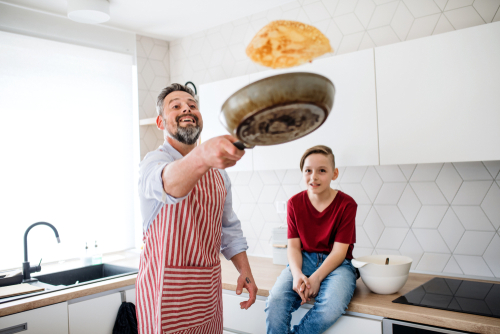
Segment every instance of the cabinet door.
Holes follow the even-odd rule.
[[[316,145],[327,145],[333,150],[338,166],[378,165],[378,146],[375,83],[374,62],[373,49],[348,54],[321,59],[293,69],[261,72],[250,76],[250,82],[266,77],[287,72],[310,72],[322,75],[330,79],[334,84],[336,90],[333,108],[328,118],[322,126],[312,133],[302,138],[289,143],[273,146],[263,146],[254,148],[254,170],[261,170],[299,168],[300,158],[306,149]]]
[[[400,164],[492,160],[500,160],[500,42],[500,22],[498,22],[377,48],[375,52],[381,164]]]
[[[230,334],[232,331],[237,333],[240,332],[256,334],[266,333],[265,301],[257,299],[255,303],[247,310],[240,309],[240,302],[248,300],[248,297],[242,297],[231,294],[223,293],[223,326]]]
[[[125,293],[126,301],[134,304],[135,306],[136,302],[136,289],[128,289],[130,290],[126,290]]]
[[[68,306],[66,302],[61,303],[39,308],[33,310],[22,312],[16,314],[0,317],[0,333],[17,333],[16,328],[24,334],[68,334]],[[22,330],[22,324],[26,324],[27,330]]]
[[[355,334],[382,334],[382,321],[380,320],[370,319],[357,316],[343,315],[337,320],[338,321],[322,334],[342,334],[346,333]],[[313,305],[304,305],[292,314],[292,326],[297,325],[305,314],[306,314]]]
[[[69,330],[71,334],[85,334],[89,333],[98,334],[107,334],[111,333],[117,316],[118,310],[121,304],[121,294],[118,292],[107,295],[86,300],[68,305],[69,321]]]
[[[220,121],[219,118],[223,103],[235,92],[249,83],[249,78],[246,74],[245,76],[238,77],[212,83],[201,85],[199,89],[200,109],[203,119],[204,124],[201,138],[202,142],[217,136],[230,134],[223,126]],[[246,150],[244,157],[233,167],[227,169],[227,171],[252,171],[252,150]]]

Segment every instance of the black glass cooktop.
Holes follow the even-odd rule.
[[[492,317],[500,318],[500,284],[441,278],[435,278],[420,286],[406,294],[394,300],[394,303],[413,305],[446,310],[480,315]]]

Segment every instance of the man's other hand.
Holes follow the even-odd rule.
[[[239,303],[241,308],[246,310],[255,303],[257,293],[258,289],[252,276],[244,273],[242,273],[238,278],[237,282],[236,293],[238,295],[242,294],[243,288],[246,288],[249,293],[249,300]]]

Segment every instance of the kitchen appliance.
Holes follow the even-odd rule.
[[[351,262],[353,266],[359,269],[361,277],[366,286],[373,292],[379,294],[391,294],[395,293],[401,289],[407,281],[412,261],[409,257],[397,255],[370,255],[353,259]]]
[[[394,300],[393,303],[397,303],[434,308],[493,317],[500,318],[500,284],[444,278],[440,278],[436,277],[404,295]]]
[[[287,234],[287,228],[277,227],[279,228],[273,228],[272,233],[273,257],[273,264],[284,265],[288,265],[287,250],[288,241]]]
[[[385,334],[409,334],[407,333],[416,334],[430,334],[434,333],[457,334],[466,334],[466,332],[459,331],[450,329],[431,326],[421,324],[402,321],[392,319],[384,318],[382,321],[382,332]]]
[[[326,77],[314,73],[296,72],[282,74],[270,77],[257,81],[242,88],[229,97],[223,105],[220,115],[220,121],[230,134],[240,141],[233,144],[240,149],[251,148],[257,145],[273,145],[285,143],[302,137],[312,132],[325,122],[332,108],[335,91],[333,83]]]

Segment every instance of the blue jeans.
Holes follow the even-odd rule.
[[[289,266],[282,271],[271,291],[266,303],[266,322],[268,334],[284,334],[288,333],[301,334],[305,334],[322,333],[335,323],[340,316],[344,314],[355,290],[356,284],[356,270],[352,265],[350,260],[344,260],[341,265],[329,274],[321,283],[320,288],[313,307],[309,310],[299,323],[291,329],[291,313],[295,311],[300,307],[301,299],[299,295],[293,290],[293,278]],[[302,252],[303,261],[302,268],[302,272],[309,277],[321,266],[327,255],[320,253],[312,253]]]

